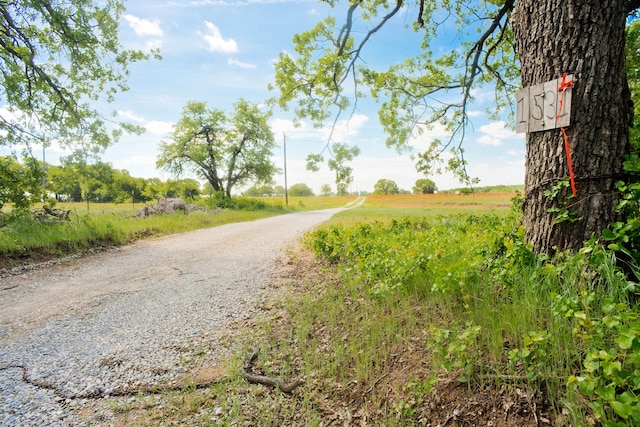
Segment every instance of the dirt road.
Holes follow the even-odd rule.
[[[291,214],[250,222],[233,224],[145,241],[59,265],[0,280],[0,425],[23,425],[35,422],[45,425],[66,425],[75,424],[59,401],[61,396],[73,399],[88,394],[105,395],[127,388],[152,385],[159,381],[167,381],[181,372],[181,360],[192,344],[207,339],[230,323],[250,316],[267,288],[269,276],[281,251],[296,240],[305,231],[326,220],[343,208]],[[46,382],[52,386],[48,391],[24,382],[24,372],[35,382]],[[59,414],[61,424],[51,422],[51,413]]]
[[[265,280],[269,270],[269,264],[283,247],[302,232],[326,220],[341,209],[327,210],[286,215],[253,222],[231,224],[219,227],[144,241],[63,264],[2,279],[0,283],[0,346],[20,339],[24,334],[41,326],[49,320],[58,316],[74,313],[79,316],[110,299],[119,299],[122,295],[148,291],[165,286],[193,286],[215,282],[226,284],[241,280],[250,280],[259,284]]]

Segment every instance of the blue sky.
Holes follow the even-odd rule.
[[[142,49],[159,48],[164,59],[132,65],[129,81],[130,91],[119,95],[111,106],[120,116],[145,127],[144,135],[125,135],[120,142],[106,150],[103,159],[118,169],[126,169],[135,177],[173,178],[166,172],[155,170],[159,142],[170,138],[172,124],[179,119],[183,107],[190,100],[206,101],[209,106],[230,111],[234,102],[241,98],[260,104],[273,94],[266,89],[274,75],[273,62],[281,51],[293,52],[292,35],[311,29],[318,21],[336,12],[314,0],[172,0],[127,0],[120,31],[121,41],[125,47]],[[373,103],[360,101],[358,110],[348,123],[340,122],[333,140],[359,146],[363,153],[350,164],[354,170],[353,191],[372,191],[376,181],[382,178],[394,180],[401,188],[409,190],[422,175],[416,172],[409,154],[400,155],[384,145],[385,136],[377,122],[376,107]],[[470,174],[481,179],[481,185],[520,184],[524,182],[524,137],[504,128],[503,122],[489,122],[484,111],[484,100],[491,100],[491,89],[475,93],[478,104],[472,105],[473,128],[468,130],[465,145]],[[316,129],[306,121],[301,128],[294,128],[291,113],[276,110],[270,123],[280,147],[274,154],[275,163],[283,167],[282,140],[286,132],[288,184],[305,183],[318,193],[322,184],[330,184],[335,191],[334,177],[326,166],[319,172],[306,171],[304,160],[307,154],[320,151],[326,142],[328,129]],[[418,49],[416,36],[403,26],[413,22],[415,11],[404,11],[380,33],[363,57],[371,65],[387,65]],[[446,132],[437,127],[411,142],[417,153],[434,137],[446,137]],[[441,190],[461,186],[454,178],[447,175],[429,176]],[[46,156],[53,161],[59,153],[52,146]],[[284,185],[284,177],[280,175],[275,178],[277,184]]]

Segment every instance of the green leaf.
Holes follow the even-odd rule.
[[[605,386],[601,386],[596,388],[595,391],[596,394],[601,397],[605,400],[609,402],[611,402],[615,401],[615,387],[612,385],[609,385]]]
[[[621,364],[618,360],[613,362],[603,362],[602,365],[604,375],[608,377],[613,377],[617,375],[621,370]]]
[[[634,339],[636,338],[636,335],[632,333],[630,331],[625,334],[617,336],[615,339],[615,341],[619,348],[625,350],[629,349],[632,347]]]
[[[624,419],[628,419],[628,418],[633,412],[633,407],[629,404],[625,404],[615,400],[610,402],[610,405],[617,415]]]

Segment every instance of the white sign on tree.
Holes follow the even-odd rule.
[[[571,88],[573,81],[573,75],[566,75],[561,78],[518,90],[516,94],[516,132],[520,133],[541,131],[563,127],[568,127],[570,123],[571,99]]]

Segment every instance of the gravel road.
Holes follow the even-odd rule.
[[[336,209],[290,214],[252,222],[239,223],[144,241],[110,251],[0,280],[0,426],[65,426],[84,425],[73,414],[75,409],[94,399],[173,381],[183,373],[184,360],[202,343],[209,344],[235,321],[250,317],[268,290],[268,278],[281,252],[305,231],[328,219],[341,209]]]

